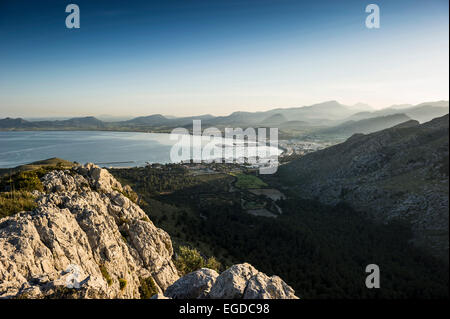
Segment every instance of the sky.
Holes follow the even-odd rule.
[[[91,115],[136,116],[158,114],[181,116],[206,114],[225,115],[237,111],[262,111],[278,107],[295,107],[333,100],[349,105],[361,102],[380,108],[394,104],[415,103],[449,99],[449,1],[435,0],[424,1],[406,0],[387,1],[371,0],[328,1],[268,0],[168,0],[160,1],[70,0],[49,1],[0,0],[0,117],[86,116]],[[364,9],[372,2],[380,7],[380,29],[368,29],[365,25],[367,14]],[[72,2],[80,7],[80,29],[67,29],[65,8]]]

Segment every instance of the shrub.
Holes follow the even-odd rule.
[[[139,290],[141,298],[142,299],[149,299],[154,295],[158,293],[158,289],[152,277],[151,276],[147,278],[140,278],[140,285]]]
[[[209,268],[218,272],[220,272],[221,264],[215,257],[211,257],[207,260],[206,264],[206,268]]]
[[[237,181],[235,182],[235,186],[241,189],[247,189],[258,188],[267,187],[267,184],[264,182],[259,178],[257,176],[245,174],[240,173],[236,175]]]
[[[119,278],[119,282],[120,290],[124,290],[127,284],[127,283],[126,279],[122,278]]]
[[[20,190],[32,191],[34,190],[43,191],[43,186],[40,180],[36,171],[24,171],[26,172],[22,172],[18,173],[12,177],[12,181],[15,188],[15,189]]]
[[[36,206],[35,199],[30,192],[26,191],[16,191],[10,192],[0,193],[0,218],[12,215],[21,211],[29,211],[33,210]]]
[[[111,286],[113,282],[112,279],[109,274],[105,266],[104,265],[100,265],[99,267],[102,274],[102,275],[106,281],[109,287],[110,286]]]
[[[203,258],[198,250],[194,249],[184,246],[179,246],[179,252],[175,260],[175,265],[177,269],[180,273],[182,275],[189,273],[204,267],[205,263]]]
[[[136,192],[135,193],[129,185],[125,185],[123,188],[123,190],[122,194],[132,201],[132,202],[137,204],[138,202],[138,198],[139,198]]]

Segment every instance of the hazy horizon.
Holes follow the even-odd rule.
[[[125,6],[115,1],[75,1],[81,11],[81,29],[65,28],[65,3],[50,0],[40,3],[17,0],[0,2],[0,104],[2,117],[72,117],[101,115],[131,117],[159,114],[178,116],[193,116],[202,114],[227,115],[237,111],[264,111],[275,108],[299,107],[334,100],[346,105],[364,102],[378,109],[397,104],[417,104],[428,101],[448,100],[449,82],[448,1],[377,1],[381,12],[381,29],[365,28],[365,6],[371,2],[356,0],[342,2],[323,0],[308,4],[293,0],[227,1],[172,1],[168,2],[136,1]]]
[[[302,105],[287,107],[273,107],[262,110],[254,111],[246,111],[243,109],[239,109],[229,113],[221,114],[203,113],[205,114],[182,114],[184,115],[170,114],[153,113],[145,114],[121,114],[117,115],[105,114],[92,114],[67,115],[55,116],[51,114],[47,115],[37,116],[30,116],[24,115],[12,116],[4,115],[0,113],[0,119],[5,118],[21,118],[30,120],[49,119],[67,119],[81,117],[93,117],[107,119],[112,119],[110,120],[125,118],[132,118],[144,116],[159,115],[170,118],[192,117],[199,116],[207,115],[218,116],[226,116],[231,114],[234,112],[262,112],[269,111],[275,109],[281,109],[298,108],[311,106],[327,102],[335,101],[342,105],[350,107],[354,106],[357,104],[365,104],[372,108],[373,111],[377,111],[385,109],[392,107],[400,106],[399,110],[401,110],[403,106],[407,105],[414,106],[425,103],[446,102],[448,103],[448,100],[440,99],[442,100],[424,101],[416,104],[406,103],[389,105],[385,107],[377,108],[367,103],[360,102],[353,105],[347,105],[336,100],[324,101],[311,104],[307,105]],[[355,113],[359,112],[355,109]]]

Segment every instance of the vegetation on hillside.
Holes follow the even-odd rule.
[[[254,175],[240,173],[236,175],[237,181],[235,182],[235,186],[241,189],[250,189],[255,188],[253,189],[265,187],[268,185],[261,180],[261,179]]]
[[[23,211],[29,211],[33,210],[36,206],[35,199],[30,192],[26,191],[16,191],[12,192],[0,192],[0,218],[1,218]]]
[[[279,276],[293,287],[301,297],[309,299],[314,298],[425,298],[448,297],[448,268],[443,262],[410,245],[411,233],[407,225],[397,222],[386,225],[374,223],[364,213],[358,212],[343,204],[336,206],[321,205],[317,202],[296,199],[294,194],[286,192],[288,199],[276,201],[284,212],[277,219],[252,216],[244,212],[241,205],[241,197],[229,192],[229,185],[232,181],[233,176],[217,174],[194,176],[183,170],[172,170],[168,175],[161,174],[155,186],[152,178],[145,177],[141,174],[159,174],[154,168],[134,168],[111,171],[118,177],[131,186],[145,201],[143,208],[154,223],[170,234],[175,246],[195,247],[197,251],[187,250],[186,258],[175,257],[179,263],[184,262],[180,272],[185,273],[200,267],[202,260],[198,257],[215,256],[225,269],[235,263],[249,262],[262,272]],[[367,289],[365,285],[365,266],[374,263],[379,265],[382,275],[382,289]],[[159,185],[164,185],[163,190],[173,190],[169,192],[147,191],[158,189]],[[264,178],[265,182],[273,188],[272,180]],[[184,255],[177,251],[177,256]]]
[[[222,270],[235,263],[249,262],[259,270],[269,275],[276,274],[293,287],[302,298],[427,298],[448,297],[448,265],[409,244],[411,233],[407,225],[394,221],[386,225],[374,223],[364,213],[356,211],[344,204],[333,206],[322,205],[315,201],[297,199],[294,194],[287,192],[287,199],[276,201],[284,212],[276,218],[256,217],[245,213],[242,207],[240,194],[244,189],[233,192],[229,191],[235,178],[227,174],[209,174],[194,176],[178,165],[169,165],[161,168],[139,168],[111,170],[123,183],[131,185],[137,195],[128,190],[128,196],[142,199],[140,204],[153,222],[171,235],[176,252],[174,259],[176,267],[182,275],[203,267]],[[0,217],[22,210],[30,210],[34,204],[30,191],[39,188],[39,178],[52,166],[3,176],[0,180],[1,191],[0,197]],[[365,267],[372,262],[380,266],[382,277],[382,289],[366,289],[365,284]],[[141,278],[141,298],[149,298],[158,292],[153,278]],[[271,179],[242,176],[245,181],[257,179],[266,185],[274,186]],[[100,265],[100,271],[109,284],[113,282],[105,267]],[[122,289],[126,289],[126,281],[122,277],[119,284]]]
[[[32,171],[42,169],[42,172],[47,172],[51,170],[58,169],[69,169],[73,167],[75,163],[65,160],[58,158],[50,158],[50,159],[38,161],[28,164],[23,165],[13,168],[0,168],[0,176],[11,175],[20,172],[28,171]]]
[[[109,287],[110,286],[111,286],[113,282],[111,277],[109,273],[104,265],[99,265],[100,270],[102,274],[102,275],[106,281]]]
[[[0,218],[4,217],[23,211],[30,211],[36,207],[35,199],[31,192],[36,191],[44,191],[40,178],[42,177],[50,171],[57,169],[67,169],[73,167],[73,163],[57,158],[53,158],[48,160],[40,161],[30,164],[20,166],[9,170],[3,169],[0,173]]]
[[[339,205],[335,207],[324,206],[312,201],[290,199],[278,202],[283,209],[283,214],[276,219],[250,216],[241,212],[238,207],[217,207],[213,210],[202,211],[202,215],[206,216],[206,220],[197,221],[193,218],[189,218],[186,224],[191,226],[185,230],[203,241],[209,241],[212,246],[225,248],[235,262],[248,262],[267,274],[277,274],[294,287],[300,296],[308,298],[432,298],[448,296],[448,270],[445,265],[425,252],[415,248],[408,243],[411,236],[409,229],[401,223],[393,223],[388,225],[374,224],[364,214],[356,212],[346,205]],[[383,289],[370,290],[365,287],[365,267],[372,263],[379,265],[383,275]]]
[[[139,290],[141,299],[149,299],[154,295],[158,293],[158,289],[156,284],[155,284],[154,280],[151,276],[149,277],[140,279],[140,285]]]

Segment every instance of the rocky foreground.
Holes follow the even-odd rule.
[[[22,212],[0,220],[0,298],[141,298],[144,291],[151,291],[154,298],[297,298],[292,288],[276,276],[269,277],[248,264],[235,265],[221,274],[209,269],[204,268],[180,278],[172,261],[173,249],[170,237],[165,231],[154,226],[142,209],[126,196],[128,189],[120,184],[108,171],[91,164],[68,170],[55,170],[42,177],[45,193],[35,192],[38,207],[30,212]]]

